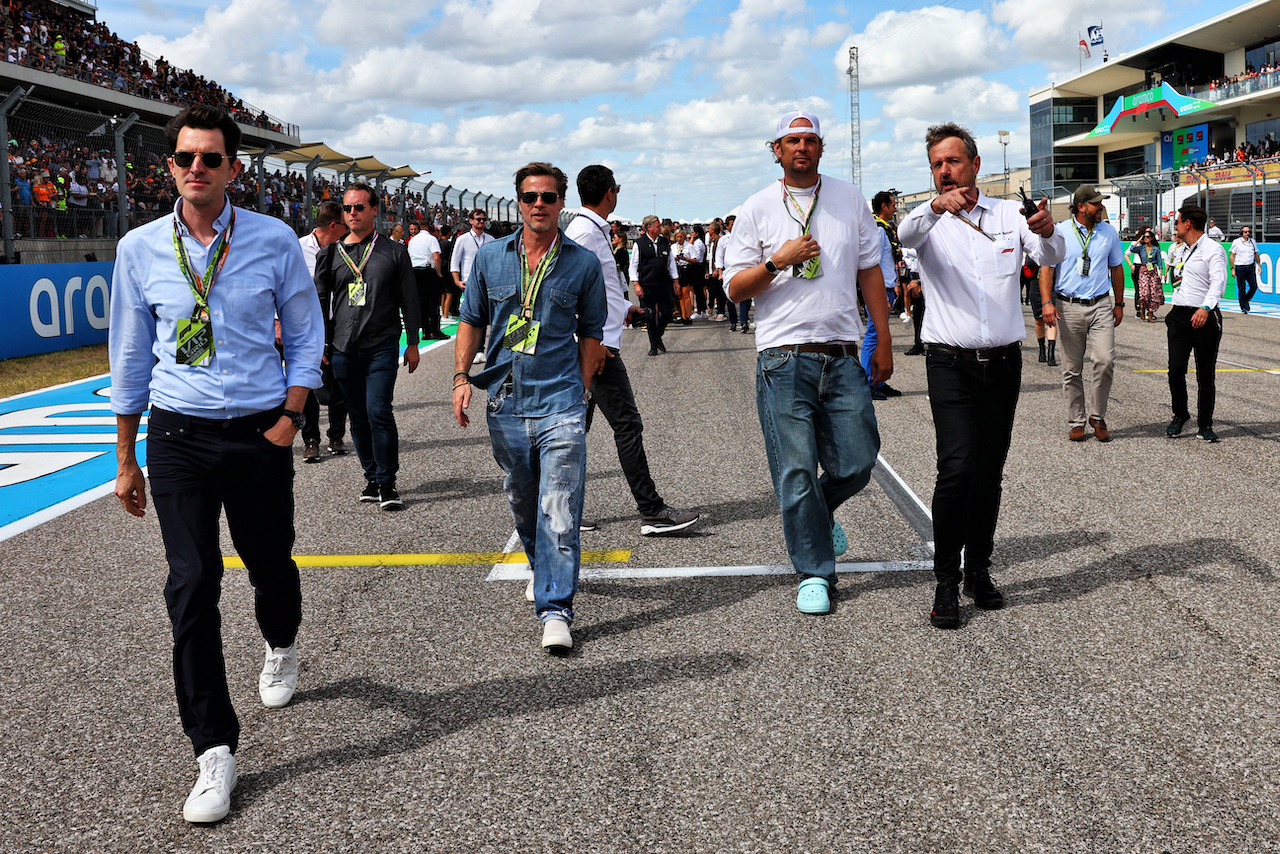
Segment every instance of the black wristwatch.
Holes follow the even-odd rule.
[[[302,413],[285,409],[282,414],[290,419],[298,431],[302,431],[305,427],[306,421],[305,417]]]
[[[767,271],[772,275],[776,275],[781,269],[773,263],[771,257],[766,259],[764,263]]]
[[[1115,307],[1124,308],[1125,308],[1125,302],[1121,300],[1122,301],[1116,301],[1115,303]]]

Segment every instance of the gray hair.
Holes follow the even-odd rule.
[[[659,222],[659,218],[655,215],[650,214],[643,217],[642,222],[642,228],[647,229],[648,225],[654,222]]]

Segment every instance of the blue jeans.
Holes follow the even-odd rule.
[[[868,484],[877,457],[880,440],[868,383],[858,360],[851,356],[836,357],[817,353],[796,353],[784,348],[769,348],[759,354],[757,369],[757,405],[775,492],[778,499],[789,557],[798,575],[823,577],[835,585],[835,559],[831,528],[834,510]]]
[[[573,623],[572,604],[577,585],[580,563],[579,525],[582,514],[586,466],[586,402],[581,400],[566,410],[542,417],[523,418],[511,415],[506,392],[497,391],[487,404],[487,417],[494,458],[505,473],[504,486],[516,528],[530,562],[534,578],[536,614],[542,622],[554,618]]]
[[[876,328],[868,312],[861,352],[861,367],[869,379],[871,368],[871,360],[877,345],[878,338]],[[894,301],[894,294],[893,290],[888,290],[886,296],[891,307]],[[887,384],[881,381],[873,386],[878,388]],[[890,311],[890,320],[895,315]]]
[[[393,412],[393,394],[399,363],[399,342],[394,339],[375,346],[344,353],[335,350],[331,355],[333,374],[342,390],[350,419],[351,437],[367,481],[382,484],[394,484],[399,469],[398,446],[398,431]]]

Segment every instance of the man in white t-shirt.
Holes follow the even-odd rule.
[[[443,309],[445,316],[451,315],[456,307],[454,301],[459,293],[465,295],[465,289],[476,255],[481,247],[495,239],[484,231],[488,216],[485,211],[477,208],[470,211],[469,218],[471,230],[458,236],[455,240],[450,267],[455,289],[445,295]]]
[[[844,532],[834,518],[834,510],[868,484],[880,444],[868,379],[859,361],[860,324],[857,299],[859,289],[877,331],[877,345],[870,361],[873,382],[888,381],[893,369],[887,300],[880,264],[880,235],[865,197],[856,186],[818,173],[823,147],[818,118],[804,110],[784,114],[777,123],[772,151],[783,169],[783,178],[750,197],[739,210],[733,235],[726,248],[725,280],[730,300],[756,300],[757,406],[790,559],[800,578],[796,607],[806,614],[826,614],[836,579],[835,558],[848,549]]]
[[[410,239],[407,246],[418,289],[422,315],[423,338],[436,340],[450,337],[441,331],[440,305],[441,291],[439,284],[441,245],[428,225]]]

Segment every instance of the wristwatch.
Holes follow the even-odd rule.
[[[1115,307],[1121,308],[1125,308],[1126,305],[1124,301],[1116,301],[1115,303]]]
[[[302,413],[285,409],[282,414],[290,419],[298,431],[302,431],[305,426],[306,422],[305,416]]]
[[[774,263],[770,257],[765,260],[765,266],[767,271],[772,275],[776,275],[780,270],[778,266]]]

